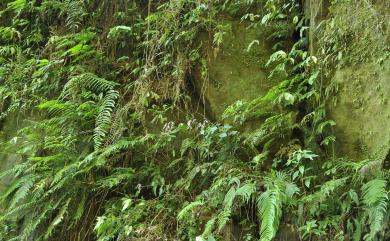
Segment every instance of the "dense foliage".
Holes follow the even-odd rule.
[[[147,1],[98,0],[7,0],[0,3],[0,102],[2,126],[8,119],[20,119],[20,129],[1,144],[2,152],[19,154],[20,162],[0,177],[13,177],[12,182],[0,196],[0,240],[213,240],[230,240],[231,235],[246,240],[271,241],[282,231],[301,240],[389,240],[389,194],[388,187],[389,173],[372,160],[348,160],[336,157],[333,148],[335,138],[332,134],[333,121],[326,119],[326,101],[332,94],[319,77],[324,73],[318,62],[322,60],[308,53],[308,23],[299,0],[183,0]],[[194,98],[195,87],[189,76],[200,69],[200,77],[207,81],[207,56],[201,51],[202,41],[197,36],[202,32],[210,33],[216,48],[224,43],[225,29],[219,19],[230,15],[248,23],[248,28],[262,25],[268,29],[274,52],[266,65],[270,78],[279,83],[266,94],[252,101],[239,101],[226,109],[222,120],[213,119],[202,110],[194,110],[202,98]],[[336,51],[339,38],[323,40]]]

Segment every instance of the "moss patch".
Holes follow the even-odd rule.
[[[328,104],[329,117],[337,122],[334,132],[337,138],[336,149],[339,155],[358,160],[367,158],[383,160],[387,154],[390,146],[390,76],[389,45],[388,40],[390,15],[389,8],[383,8],[390,3],[382,0],[374,1],[341,0],[332,2],[328,18],[323,24],[323,31],[321,31],[320,44],[324,70],[328,74],[332,74],[331,81],[331,86],[338,86],[339,90],[336,95],[337,104]]]
[[[351,158],[357,159],[370,158],[383,160],[388,152],[390,145],[390,60],[381,65],[374,63],[363,64],[338,70],[335,75],[334,79],[340,86],[336,105],[329,108],[330,117],[336,121],[337,125],[335,131],[337,138],[337,142],[336,147],[338,152]]]
[[[206,66],[208,74],[207,78],[202,77],[201,70],[197,71],[195,78],[195,84],[202,95],[209,108],[213,118],[218,120],[226,108],[238,100],[251,100],[264,94],[275,84],[267,79],[268,73],[264,66],[272,52],[271,45],[267,41],[267,30],[261,27],[253,28],[247,28],[247,25],[239,20],[233,19],[224,19],[221,23],[227,27],[227,31],[223,38],[222,44],[218,47],[213,44],[213,36],[206,33],[200,36],[203,46],[203,51],[208,58]],[[248,46],[255,40],[250,49],[248,52]]]

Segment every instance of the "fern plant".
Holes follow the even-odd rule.
[[[362,202],[363,202],[366,214],[368,217],[368,223],[370,231],[364,236],[364,240],[375,240],[379,235],[383,229],[388,211],[389,201],[388,193],[387,188],[387,181],[382,179],[378,178],[370,181],[366,183],[361,187],[362,193]]]
[[[115,102],[118,97],[118,92],[116,91],[108,91],[104,97],[100,106],[99,110],[98,115],[96,118],[96,122],[94,132],[94,137],[93,135],[95,145],[95,149],[99,149],[103,143],[104,139],[106,135],[111,122],[111,117],[115,107]]]
[[[268,241],[273,240],[277,232],[282,215],[282,208],[294,195],[298,193],[299,189],[295,184],[287,182],[287,175],[283,173],[271,173],[271,175],[265,179],[265,183],[266,191],[261,194],[258,198],[257,203],[261,225],[260,228],[260,241]]]
[[[335,137],[331,134],[335,122],[326,118],[328,93],[324,90],[321,65],[323,60],[309,54],[308,20],[301,1],[281,0],[217,0],[111,1],[49,0],[41,1],[7,0],[0,2],[0,155],[5,161],[10,155],[21,162],[0,175],[0,179],[12,179],[0,195],[0,240],[97,240],[101,241],[156,240],[226,240],[239,233],[235,239],[268,241],[280,238],[278,231],[282,225],[291,228],[291,235],[303,240],[365,240],[380,241],[389,239],[389,213],[388,172],[375,162],[338,159],[332,147]],[[264,27],[273,52],[262,68],[276,85],[265,94],[251,101],[240,100],[227,108],[221,121],[209,120],[206,110],[195,113],[194,109],[202,104],[209,105],[203,95],[205,90],[195,91],[192,77],[198,73],[204,82],[212,76],[214,59],[202,48],[209,43],[218,49],[224,48],[230,31],[226,22],[237,18],[248,28]],[[244,53],[258,60],[252,52],[259,40],[252,38]],[[10,133],[8,127],[17,124],[17,131]],[[333,37],[329,43],[337,47]],[[371,6],[367,0],[362,6]]]

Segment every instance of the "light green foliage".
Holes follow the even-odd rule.
[[[2,135],[1,153],[18,153],[22,162],[0,175],[13,179],[0,196],[0,241],[19,240],[73,240],[123,241],[132,240],[148,241],[163,240],[226,240],[234,226],[242,235],[236,239],[270,241],[278,237],[281,226],[292,227],[291,237],[298,236],[302,240],[373,240],[387,240],[389,229],[385,224],[389,222],[388,171],[378,168],[366,175],[368,162],[353,162],[338,158],[329,150],[334,140],[331,130],[336,123],[325,118],[325,100],[320,80],[319,59],[308,54],[308,29],[300,1],[274,0],[229,0],[103,1],[53,0],[33,1],[9,0],[0,2],[0,96],[1,120],[11,120],[16,115],[23,124],[14,136]],[[201,56],[202,40],[198,38],[200,32],[208,32],[213,39],[215,48],[224,47],[224,40],[231,28],[218,20],[227,16],[247,21],[249,28],[265,24],[273,30],[268,37],[274,43],[273,52],[264,68],[269,72],[268,78],[277,84],[265,95],[248,102],[239,101],[225,110],[223,123],[207,120],[207,116],[194,112],[192,106],[199,104],[190,81],[190,74],[200,66],[201,76],[207,79],[207,56]],[[260,42],[255,40],[241,51],[249,50]],[[300,35],[292,42],[293,31]]]

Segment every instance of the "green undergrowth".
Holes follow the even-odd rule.
[[[16,0],[0,2],[0,88],[2,121],[16,114],[24,117],[24,127],[0,146],[3,153],[18,153],[21,163],[2,173],[0,177],[13,177],[12,181],[0,196],[0,240],[96,240],[100,241],[121,240],[250,240],[270,241],[279,235],[283,227],[292,227],[287,236],[302,240],[388,240],[388,171],[376,168],[370,160],[356,161],[337,158],[332,148],[335,139],[331,131],[334,121],[326,119],[325,100],[320,84],[319,59],[308,54],[308,22],[299,1],[269,0],[218,0],[116,1],[46,0],[38,1]],[[200,32],[208,32],[213,39],[216,48],[223,43],[224,29],[218,21],[219,16],[228,14],[247,22],[248,26],[265,25],[271,28],[269,39],[274,43],[273,53],[264,67],[270,70],[269,79],[278,83],[265,95],[250,101],[239,101],[226,109],[221,123],[211,121],[201,113],[196,113],[192,108],[196,103],[188,75],[198,66],[204,66],[208,58],[201,53],[202,43],[197,37]],[[258,123],[251,131],[240,131],[254,121]],[[203,69],[202,78],[207,78],[207,69]]]

